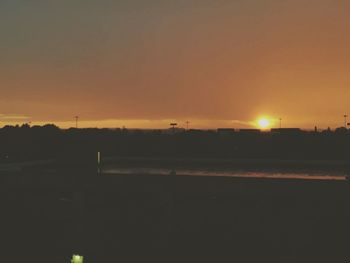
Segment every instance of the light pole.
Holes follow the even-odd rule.
[[[191,122],[187,121],[186,122],[186,127],[187,131],[189,127],[189,123]]]
[[[280,130],[282,127],[282,118],[279,118]]]
[[[343,118],[344,116],[344,127],[347,128],[347,119],[348,115],[346,114],[344,114]]]
[[[79,116],[75,116],[76,126],[77,129],[78,127],[78,122]]]

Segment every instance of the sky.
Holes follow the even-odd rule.
[[[254,126],[255,120],[262,116],[270,118],[273,126],[279,125],[277,119],[282,118],[282,127],[322,128],[343,126],[344,120],[343,115],[350,112],[350,1],[342,0],[146,0],[0,0],[0,125],[29,122],[33,124],[54,123],[62,127],[75,126],[74,116],[79,115],[79,126],[93,127],[168,128],[170,122],[176,122],[183,127],[188,120],[191,128],[215,128],[222,127],[245,128]]]

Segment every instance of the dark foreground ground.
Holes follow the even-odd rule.
[[[138,176],[96,176],[82,183],[67,177],[63,178],[57,175],[23,175],[2,175],[0,187],[1,227],[0,239],[1,243],[0,262],[69,262],[72,254],[77,252],[84,254],[86,263],[119,262],[284,262],[350,262],[350,183],[346,181],[297,180],[206,177]]]

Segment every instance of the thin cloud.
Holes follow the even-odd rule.
[[[29,116],[14,114],[0,114],[0,120],[12,121],[23,120],[27,120],[31,118]]]
[[[234,120],[229,121],[233,124],[248,126],[252,126],[255,124],[251,121],[235,120]]]

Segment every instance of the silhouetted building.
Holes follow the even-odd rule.
[[[234,134],[235,130],[236,129],[230,128],[219,128],[218,127],[217,132],[220,136],[226,136]]]
[[[303,131],[299,128],[275,128],[271,129],[272,134],[273,133],[286,134],[299,134]]]
[[[348,129],[344,127],[340,127],[335,129],[335,133],[340,134],[347,134],[348,130]]]
[[[163,130],[163,133],[166,134],[173,134],[182,133],[186,131],[184,128],[179,128],[173,127],[175,128],[170,128],[166,130]]]
[[[188,132],[186,133],[193,135],[198,135],[206,133],[205,132],[205,131],[198,129],[190,129],[186,131]]]
[[[240,129],[239,131],[240,133],[249,134],[254,134],[259,133],[262,131],[259,129]]]

